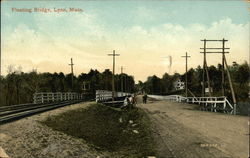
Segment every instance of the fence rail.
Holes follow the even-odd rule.
[[[83,99],[83,94],[76,93],[72,92],[65,92],[67,93],[58,92],[52,93],[54,92],[41,92],[37,93],[34,93],[33,97],[33,101],[35,104],[40,103],[56,102],[70,100],[79,100]]]
[[[102,90],[96,90],[96,102],[100,102],[105,101],[112,98],[112,91]],[[121,97],[129,95],[131,95],[131,93],[121,92],[115,92],[115,95],[113,96],[117,97]]]
[[[233,105],[229,102],[225,96],[219,97],[185,97],[178,95],[161,96],[157,95],[149,95],[149,97],[161,100],[165,100],[179,102],[184,102],[196,104],[203,105],[205,109],[206,108],[216,112],[219,110],[223,111],[224,112],[228,111],[228,112],[236,114],[236,105],[237,104]]]

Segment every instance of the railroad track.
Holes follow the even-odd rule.
[[[18,105],[6,106],[0,107],[0,125],[5,123],[13,121],[29,116],[39,113],[54,109],[65,106],[82,102],[82,100],[76,100],[72,101],[66,101],[53,103],[39,104],[31,104],[33,103],[27,104],[22,104]]]

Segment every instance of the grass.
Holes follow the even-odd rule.
[[[150,126],[150,121],[148,117],[144,111],[139,108],[135,108],[131,110],[125,111],[118,111],[100,104],[93,104],[87,108],[70,111],[57,116],[53,116],[42,122],[55,130],[61,131],[67,134],[75,137],[84,139],[84,140],[93,145],[96,149],[119,153],[121,156],[130,157],[142,157],[152,155],[156,155],[156,149],[155,144]],[[134,133],[133,130],[137,130],[139,133]],[[130,120],[134,121],[132,124]]]

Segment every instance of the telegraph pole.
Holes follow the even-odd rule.
[[[206,54],[206,48],[205,50],[206,46],[206,39],[204,39],[204,53],[203,66],[203,70],[202,83],[202,96],[205,97],[205,68]]]
[[[0,52],[0,93],[2,91],[1,87],[2,87],[1,83],[2,85],[1,76],[1,71],[2,67],[1,62],[1,49]],[[1,97],[0,100],[1,102]],[[0,38],[1,40],[1,36]]]
[[[112,54],[108,54],[108,56],[113,56],[113,69],[112,82],[112,101],[114,102],[115,88],[114,78],[115,72],[115,56],[119,56],[121,54],[116,54],[115,51],[114,49]]]
[[[121,66],[121,91],[123,94],[123,75],[122,77],[123,73],[123,66]]]
[[[1,61],[1,49],[0,52],[0,78],[1,76],[1,68],[2,70]]]
[[[234,107],[234,114],[236,114],[236,99],[234,90],[233,85],[231,78],[230,73],[228,69],[227,61],[226,60],[225,53],[230,53],[228,52],[229,51],[225,52],[225,49],[231,49],[229,48],[225,48],[225,42],[229,41],[224,39],[220,40],[202,40],[200,41],[204,41],[204,48],[199,48],[204,50],[205,51],[199,53],[204,53],[204,55],[207,53],[222,53],[222,94],[224,97],[225,93],[225,86],[224,88],[225,80],[225,74],[224,70],[226,65],[226,69],[229,82],[231,91],[232,99],[233,97]],[[206,48],[205,46],[205,42],[210,42],[208,41],[213,42],[222,42],[222,47],[218,48]],[[213,50],[217,50],[215,51],[206,52],[206,49]],[[210,91],[210,84],[209,86],[209,93]],[[208,70],[207,72],[207,77],[208,75]],[[206,61],[203,62],[206,64]],[[211,96],[211,93],[210,94]]]
[[[185,56],[181,56],[186,58],[186,68],[185,81],[185,88],[186,98],[187,96],[188,91],[187,78],[188,64],[188,60],[187,59],[192,56],[188,56],[187,51]]]
[[[125,73],[125,81],[124,79],[125,83],[125,89],[124,87],[125,94],[127,91],[127,75]]]
[[[206,46],[206,42],[211,41],[218,41],[216,40],[209,40],[203,39],[205,40],[200,40],[204,42],[204,47],[199,49],[203,49],[203,52],[199,52],[204,54],[203,69],[203,77],[202,92],[204,97],[205,95],[205,70],[206,72],[207,80],[209,92],[209,96],[211,97],[212,96],[212,92],[211,94],[212,90],[210,84],[210,80],[207,66],[206,55],[208,53],[219,53],[217,52],[208,52],[205,50],[210,49],[220,49],[218,48],[207,48]]]
[[[225,81],[224,66],[225,60],[225,44],[226,40],[223,38],[222,43],[222,96],[225,96],[225,91],[224,87]]]
[[[204,74],[204,69],[206,69],[207,76],[208,82],[209,92],[211,97],[211,91],[210,82],[209,80],[207,67],[206,56],[207,53],[221,53],[222,55],[222,95],[225,96],[225,87],[224,89],[225,83],[225,71],[224,73],[225,69],[225,53],[229,53],[230,52],[225,52],[226,49],[231,49],[229,48],[225,48],[225,42],[229,41],[224,39],[220,40],[207,40],[205,39],[200,41],[204,41],[204,48],[199,48],[204,50],[205,51],[199,53],[204,53],[204,65],[203,72]],[[206,42],[222,42],[222,47],[218,48],[206,48]],[[206,51],[208,50],[213,50],[211,51]],[[203,81],[204,83],[204,78],[203,77]],[[204,84],[202,85],[206,86]]]
[[[73,65],[73,59],[71,57],[71,64],[69,64],[71,67],[71,81],[72,82],[71,85],[72,83],[71,87],[73,92],[73,67],[74,63]]]

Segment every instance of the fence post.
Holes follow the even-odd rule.
[[[45,93],[41,93],[41,98],[43,104],[44,102],[44,95],[43,94]]]
[[[55,98],[55,94],[53,93],[51,93],[52,97],[52,102],[54,102]]]
[[[36,97],[36,93],[34,93],[33,96],[33,103],[37,104],[35,103],[37,103]]]
[[[225,110],[226,104],[226,98],[225,96],[223,106],[223,110]]]
[[[237,112],[236,109],[236,104],[234,104],[234,114],[235,116]]]
[[[215,107],[215,113],[217,110],[216,111],[217,108],[217,98],[215,98],[214,109]]]

